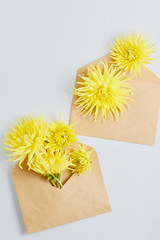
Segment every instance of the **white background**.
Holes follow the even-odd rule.
[[[160,39],[160,0],[149,0],[127,0],[78,0],[43,0],[0,0],[0,140],[3,139],[4,132],[8,130],[8,126],[20,116],[24,116],[28,114],[41,114],[57,121],[59,113],[63,113],[61,117],[69,119],[72,100],[72,89],[75,81],[77,69],[109,53],[110,44],[119,34],[134,31],[147,33],[157,47],[155,57],[160,57],[160,49],[159,45]],[[11,174],[11,170],[14,164],[6,162],[7,158],[1,144],[0,151],[0,240],[17,240],[21,239],[36,240],[46,239],[93,240],[101,239],[116,240],[160,240],[160,122],[159,120],[155,146],[148,146],[80,136],[79,139],[96,148],[113,211],[110,213],[94,217],[29,235],[25,234],[25,229]],[[160,77],[160,60],[156,59],[149,68]]]

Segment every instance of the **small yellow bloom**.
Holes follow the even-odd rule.
[[[93,112],[95,115],[94,122],[101,111],[104,122],[108,113],[110,114],[112,118],[118,119],[119,114],[125,109],[128,105],[129,96],[131,95],[131,87],[128,85],[127,80],[122,72],[117,73],[116,69],[111,64],[110,68],[107,63],[100,62],[97,67],[92,66],[92,69],[88,69],[87,76],[81,76],[83,81],[77,83],[81,86],[75,88],[74,94],[78,97],[74,104],[81,108],[81,113],[85,112],[85,114],[90,116]]]
[[[77,172],[78,174],[79,175],[88,170],[91,171],[90,162],[91,164],[90,157],[91,153],[95,150],[92,150],[87,152],[83,143],[82,145],[81,143],[80,148],[81,149],[76,149],[74,148],[71,152],[71,156],[73,167],[72,165],[73,170],[72,171],[73,173]]]
[[[35,155],[31,161],[27,163],[30,171],[30,169],[42,175],[47,176],[48,176],[48,180],[51,182],[54,187],[58,188],[62,188],[62,174],[64,170],[70,169],[70,167],[72,164],[70,157],[70,154],[68,150],[62,151],[57,151],[53,152],[49,150],[47,150],[46,153],[40,156],[39,157]]]
[[[39,156],[45,151],[44,146],[44,142],[46,139],[46,137],[48,129],[48,123],[43,117],[33,116],[34,117],[29,116],[24,119],[24,120],[20,118],[18,123],[14,124],[14,127],[10,127],[11,131],[6,133],[4,141],[2,142],[9,147],[5,147],[5,150],[12,152],[9,156],[10,156],[14,157],[9,161],[19,161],[19,166],[21,167],[22,162],[26,159],[30,162],[32,159],[34,155]]]
[[[53,122],[50,123],[49,132],[48,130],[48,135],[47,139],[48,143],[46,147],[47,148],[51,149],[52,151],[64,149],[63,148],[66,146],[66,147],[70,147],[70,144],[75,142],[77,141],[76,136],[72,127],[75,124],[69,125],[66,124],[66,119],[63,123],[61,120],[61,117],[59,117],[59,120],[57,124]]]
[[[45,176],[48,176],[61,173],[67,169],[68,169],[71,164],[70,154],[68,150],[62,151],[57,151],[53,152],[49,150],[47,150],[46,154],[44,154],[39,157],[35,155],[31,161],[27,163],[29,168],[36,172]]]
[[[128,33],[127,36],[121,35],[115,40],[111,46],[112,50],[110,55],[112,59],[112,63],[116,65],[118,70],[124,70],[125,72],[129,71],[132,75],[134,73],[136,74],[134,75],[141,74],[141,67],[142,65],[149,64],[151,60],[153,60],[154,59],[150,57],[151,53],[153,53],[155,48],[154,45],[150,42],[151,41],[146,39],[146,34],[143,38],[142,36],[142,32],[138,37],[135,32],[130,37]]]

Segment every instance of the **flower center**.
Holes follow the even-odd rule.
[[[63,145],[64,145],[65,141],[66,143],[68,139],[68,135],[64,130],[60,130],[54,134],[54,140],[58,143],[56,144]]]
[[[109,89],[107,87],[101,86],[100,87],[96,89],[95,94],[96,99],[97,99],[102,102],[107,101],[105,100],[109,97],[110,93]]]
[[[126,53],[126,58],[130,61],[134,61],[135,60],[137,56],[137,52],[136,49],[128,49]]]

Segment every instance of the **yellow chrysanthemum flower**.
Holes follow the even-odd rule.
[[[127,36],[121,35],[115,40],[111,46],[112,50],[110,55],[114,64],[116,64],[118,70],[124,70],[125,72],[129,71],[131,74],[135,73],[135,75],[140,74],[141,74],[141,66],[147,64],[149,64],[151,60],[153,60],[154,59],[150,57],[151,53],[153,53],[155,48],[153,44],[148,40],[146,38],[146,34],[143,38],[142,36],[142,32],[138,37],[135,33],[130,36],[127,33]]]
[[[56,151],[54,152],[47,150],[46,154],[44,154],[39,157],[35,155],[31,161],[27,163],[29,167],[29,169],[33,169],[32,170],[45,176],[54,175],[54,174],[58,174],[66,170],[71,165],[70,154],[68,150],[62,151]]]
[[[91,153],[95,150],[94,149],[90,151],[87,152],[83,143],[82,145],[81,143],[80,148],[81,149],[76,149],[74,148],[71,152],[71,157],[73,166],[71,167],[73,168],[72,172],[75,173],[75,171],[79,175],[88,170],[91,171],[90,162],[91,164],[90,157]]]
[[[131,88],[127,82],[128,79],[124,77],[121,72],[117,73],[116,69],[111,64],[110,68],[107,63],[100,62],[97,67],[92,66],[92,69],[88,69],[87,76],[81,76],[82,81],[77,83],[81,86],[75,89],[74,94],[78,97],[74,104],[81,108],[81,112],[87,114],[91,115],[93,113],[95,114],[94,121],[95,121],[99,113],[101,112],[103,120],[105,121],[108,112],[112,118],[118,119],[119,113],[123,111],[128,105],[127,99],[128,100],[131,93]]]
[[[46,154],[40,155],[42,156],[37,156],[35,155],[31,161],[27,163],[29,168],[30,169],[42,175],[47,176],[48,176],[49,181],[51,181],[54,186],[57,187],[56,184],[56,182],[61,185],[59,185],[57,186],[62,187],[61,178],[62,180],[62,172],[66,170],[67,169],[71,169],[68,167],[72,165],[72,163],[70,158],[70,154],[68,150],[62,151],[57,151],[53,152],[49,150],[47,150]],[[60,176],[60,178],[58,178],[58,173]]]
[[[18,123],[14,124],[14,127],[10,127],[11,131],[6,133],[4,141],[2,142],[9,147],[5,147],[5,150],[12,152],[9,156],[10,156],[14,157],[9,161],[19,161],[20,168],[22,163],[26,158],[29,163],[31,161],[34,155],[38,156],[45,151],[44,146],[44,142],[46,139],[46,137],[48,129],[48,123],[44,118],[36,116],[31,117],[31,116],[24,118],[24,120],[20,118]]]
[[[63,148],[66,146],[66,147],[70,147],[70,144],[73,143],[77,141],[76,136],[72,127],[75,124],[69,125],[66,124],[66,119],[63,123],[60,116],[57,125],[55,122],[51,122],[50,125],[48,133],[48,135],[47,139],[48,143],[46,147],[52,150],[52,151],[64,149]]]

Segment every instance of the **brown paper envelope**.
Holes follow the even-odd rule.
[[[154,145],[158,118],[159,113],[160,97],[160,79],[147,68],[143,67],[141,77],[132,77],[129,83],[134,87],[133,92],[132,101],[129,102],[130,108],[122,114],[121,113],[118,121],[112,120],[109,114],[105,123],[103,121],[100,114],[95,122],[93,122],[93,116],[84,116],[79,108],[73,104],[76,100],[78,96],[74,96],[72,106],[70,118],[70,124],[76,122],[73,128],[75,129],[76,134],[81,135],[95,137],[104,138],[123,141],[143,144]],[[78,71],[77,76],[76,83],[76,87],[78,87],[77,82],[83,81],[80,76],[87,73],[87,68],[91,65],[89,64]],[[108,62],[109,64],[111,59],[108,55],[92,63],[91,64],[95,66],[101,61],[105,63]]]
[[[50,184],[48,180],[44,177],[36,173],[31,170],[29,171],[26,166],[22,166],[25,168],[22,171],[17,164],[13,169],[12,173],[15,186],[18,198],[24,221],[26,227],[27,233],[31,233],[71,222],[107,212],[111,211],[111,207],[109,201],[104,182],[97,155],[95,151],[91,155],[91,175],[88,171],[79,176],[75,173],[76,174],[70,175],[67,171],[64,180],[62,181],[66,181],[62,189],[57,189]],[[91,150],[91,147],[86,146],[86,150]]]

